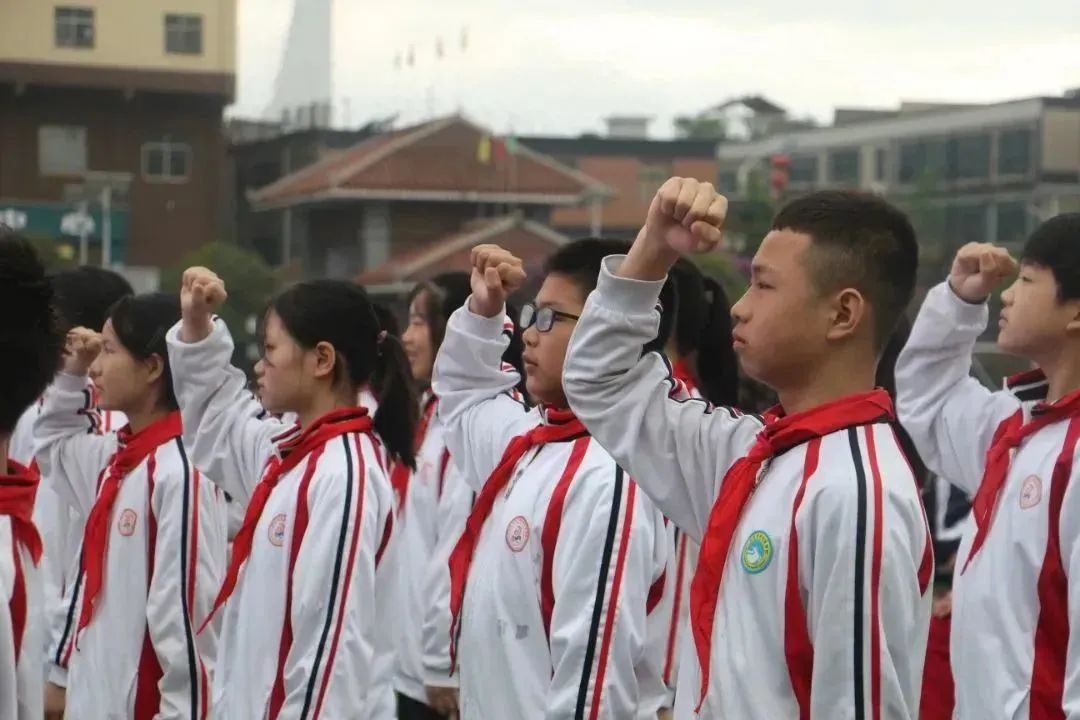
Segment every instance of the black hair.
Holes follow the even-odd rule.
[[[172,411],[179,408],[173,384],[166,340],[167,331],[181,319],[181,309],[178,295],[171,293],[151,293],[134,296],[130,295],[123,297],[114,304],[107,314],[114,331],[123,347],[134,357],[140,360],[146,360],[157,354],[163,364],[162,384],[163,390],[162,405]]]
[[[918,262],[918,245],[912,224],[903,212],[879,196],[855,191],[828,190],[816,192],[790,202],[779,211],[772,224],[772,230],[788,230],[809,235],[813,241],[808,257],[811,276],[820,291],[829,292],[844,287],[854,287],[866,297],[872,307],[875,348],[880,351],[886,343],[900,316],[904,313],[914,294]]]
[[[101,331],[110,310],[121,298],[133,295],[133,289],[129,282],[116,272],[94,266],[82,266],[58,272],[50,277],[54,292],[56,308],[66,329],[85,327],[96,332]]]
[[[23,412],[40,396],[60,366],[63,338],[53,306],[53,294],[40,259],[31,244],[5,226],[0,225],[0,305],[5,311],[5,319],[0,324],[0,435],[10,435]]]
[[[437,353],[444,339],[446,326],[450,315],[465,304],[471,292],[471,282],[469,273],[454,271],[440,274],[426,281],[416,284],[407,297],[409,305],[418,297],[423,294],[426,299],[423,309],[424,318],[430,329],[433,352]],[[513,367],[522,379],[517,388],[520,393],[525,394],[525,374],[522,356],[523,346],[520,329],[518,325],[519,313],[517,307],[508,301],[506,311],[514,326],[507,349],[503,353],[502,360]]]
[[[381,328],[389,335],[400,338],[401,336],[401,329],[397,318],[391,309],[385,304],[373,301],[372,305]]]
[[[415,468],[414,434],[419,412],[406,357],[399,337],[384,332],[373,304],[363,287],[346,281],[323,279],[299,283],[277,295],[270,304],[292,338],[304,348],[310,349],[325,341],[334,347],[338,361],[334,369],[336,381],[345,379],[355,391],[369,384],[378,390],[379,407],[374,416],[374,428],[386,446],[391,457],[411,468]]]
[[[895,368],[899,355],[905,346],[911,331],[911,324],[906,314],[901,314],[882,352],[876,372],[875,384],[888,392],[895,402],[896,395]],[[902,451],[909,462],[918,485],[923,489],[930,478],[930,473],[918,452],[913,440],[899,421],[894,421],[893,425]]]
[[[555,274],[566,277],[579,288],[584,300],[596,288],[603,260],[610,255],[625,255],[629,251],[630,243],[619,240],[590,237],[571,242],[561,247],[546,260],[544,271],[545,275]],[[669,281],[665,283],[660,294],[661,317],[657,337],[644,346],[644,352],[663,351],[674,325],[674,314],[671,310],[674,305],[674,294],[673,283]]]
[[[679,356],[693,359],[692,365],[704,397],[715,406],[735,406],[738,402],[739,382],[738,361],[732,345],[732,324],[729,301],[723,289],[716,280],[703,274],[693,262],[684,257],[677,262],[670,273],[674,293],[674,325],[672,338]]]
[[[1035,231],[1025,245],[1021,257],[1021,261],[1046,268],[1052,272],[1056,282],[1059,301],[1063,301],[1080,298],[1080,213],[1067,213],[1058,215],[1042,223]]]

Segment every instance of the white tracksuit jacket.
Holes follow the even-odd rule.
[[[973,529],[964,536],[957,555],[953,589],[951,659],[956,690],[955,717],[961,720],[1039,720],[1043,718],[1080,719],[1080,634],[1071,630],[1080,624],[1080,600],[1073,591],[1080,573],[1080,464],[1073,462],[1063,485],[1051,479],[1066,440],[1067,419],[1051,424],[1028,437],[1015,452],[982,549],[963,572],[975,533]],[[927,465],[973,497],[980,486],[991,441],[998,425],[1023,406],[1026,420],[1034,403],[1046,398],[1045,381],[1031,373],[1011,379],[1006,390],[992,393],[969,375],[976,340],[988,323],[988,306],[965,303],[945,283],[934,288],[926,298],[896,368],[899,416]],[[1050,535],[1051,522],[1057,527],[1056,538]]]
[[[710,680],[700,717],[726,720],[763,719],[771,720],[859,718],[893,720],[917,717],[929,619],[932,560],[929,532],[912,472],[889,425],[876,424],[829,434],[817,442],[794,447],[768,464],[741,517],[725,567],[712,638]],[[641,356],[641,347],[655,336],[659,321],[657,302],[662,283],[621,279],[612,274],[622,257],[608,258],[573,335],[564,370],[564,384],[572,409],[617,461],[625,465],[663,512],[694,540],[700,540],[726,471],[751,447],[762,426],[761,419],[697,400],[683,401],[670,397],[670,367],[657,353]],[[675,711],[676,718],[693,718],[701,683],[696,653],[683,652]],[[795,630],[804,618],[807,636],[800,639]],[[794,681],[808,690],[797,697]]]
[[[43,671],[45,635],[44,614],[33,611],[42,604],[42,581],[40,568],[34,564],[30,551],[21,543],[16,543],[13,532],[13,522],[5,515],[0,515],[0,718],[7,720],[41,720],[43,711],[44,677]],[[0,484],[4,483],[9,472],[18,472],[19,479],[25,479],[25,469],[1,468],[0,473]],[[20,602],[22,611],[16,612],[16,607]]]
[[[219,490],[199,472],[179,438],[160,445],[123,479],[111,516],[102,587],[91,623],[77,636],[84,576],[80,573],[67,597],[63,636],[57,646],[60,668],[67,668],[67,714],[71,720],[133,718],[136,695],[159,699],[157,707],[162,718],[208,718],[217,643],[215,632],[196,633],[199,618],[208,611],[224,573],[226,549],[225,502]],[[86,522],[110,459],[118,447],[116,434],[88,434],[84,415],[86,378],[59,374],[47,391],[34,428],[38,462],[44,476],[56,479],[56,489]],[[150,643],[161,673],[155,687],[154,670],[139,672],[145,643]]]
[[[668,544],[661,515],[599,445],[586,435],[579,440],[545,445],[528,453],[519,463],[508,490],[500,494],[478,538],[466,587],[458,645],[461,719],[551,720],[566,718],[653,718],[665,699],[660,670],[666,616],[661,608],[650,614],[650,597],[661,593]],[[439,413],[446,426],[446,442],[464,477],[479,491],[498,463],[511,439],[545,421],[541,409],[529,410],[508,394],[520,380],[516,371],[502,371],[500,359],[508,341],[503,332],[503,318],[481,318],[462,307],[451,316],[435,365],[433,387],[440,400]],[[548,635],[542,608],[545,602],[553,602]]]
[[[230,602],[237,605],[222,633],[223,657],[214,704],[215,717],[242,720],[266,718],[275,681],[282,683],[284,698],[279,717],[297,720],[367,717],[376,648],[376,570],[378,551],[386,545],[392,507],[391,491],[384,470],[382,453],[371,435],[353,432],[336,438],[283,475],[271,494],[255,530],[251,554],[242,568]],[[196,344],[179,341],[179,323],[167,335],[172,372],[192,457],[215,478],[224,478],[223,489],[245,505],[279,446],[298,432],[269,415],[247,389],[244,374],[229,363],[235,346],[223,322],[218,319],[210,336]],[[301,525],[302,539],[294,542],[298,518],[307,522]],[[286,619],[291,625],[292,642],[288,642]]]

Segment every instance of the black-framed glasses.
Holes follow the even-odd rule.
[[[548,306],[538,307],[533,303],[527,303],[522,308],[520,314],[520,325],[522,332],[535,324],[537,331],[543,333],[551,331],[557,319],[578,320],[581,316],[559,311]]]

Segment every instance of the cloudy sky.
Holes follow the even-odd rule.
[[[1080,2],[1076,0],[1026,0],[1020,3],[988,0],[773,0],[744,4],[715,0],[555,0],[334,0],[334,92],[339,120],[347,97],[352,120],[398,113],[402,123],[459,110],[501,132],[568,134],[602,130],[602,118],[616,113],[654,116],[653,135],[669,135],[672,116],[695,112],[732,96],[760,92],[796,113],[828,121],[835,105],[894,106],[900,99],[985,101],[1043,94],[1056,95],[1080,84]],[[259,116],[269,103],[294,0],[239,0],[239,98],[233,114]],[[414,47],[415,67],[395,70],[394,57],[407,54]],[[434,45],[442,37],[446,56],[436,62]],[[461,28],[468,27],[467,50],[460,50]]]

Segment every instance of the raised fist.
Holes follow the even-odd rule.
[[[84,327],[77,327],[70,330],[67,334],[65,343],[63,372],[71,375],[86,376],[90,367],[102,349],[102,338],[100,334]]]
[[[1000,283],[1017,271],[1018,263],[1007,250],[987,243],[969,243],[959,250],[954,260],[949,278],[949,283],[953,291],[961,298],[970,303],[982,303]]]
[[[471,256],[472,262],[470,311],[485,317],[493,317],[501,313],[508,296],[521,287],[527,277],[521,259],[497,245],[480,245],[473,248]]]

